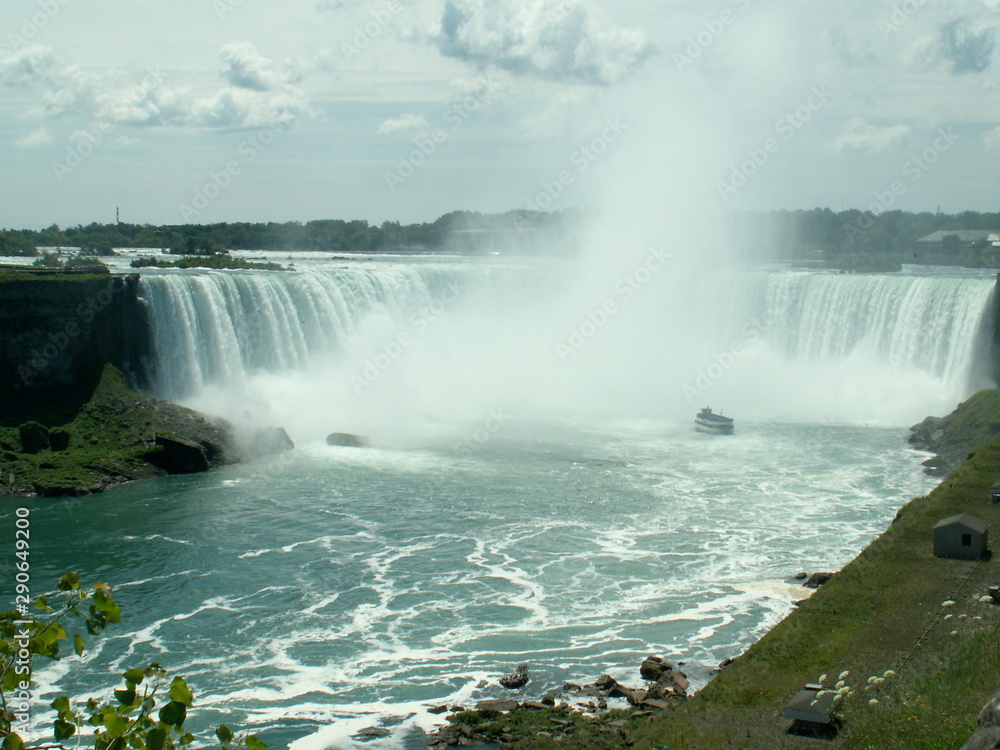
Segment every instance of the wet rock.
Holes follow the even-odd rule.
[[[441,705],[428,708],[428,712],[432,714],[438,715],[443,714],[448,712],[448,707],[445,705]]]
[[[799,572],[794,576],[794,580],[805,580],[808,578],[808,574],[805,572]]]
[[[326,444],[330,446],[347,447],[354,447],[358,448],[367,447],[368,441],[364,438],[360,436],[348,433],[331,433],[326,439]]]
[[[652,656],[646,658],[642,663],[640,667],[640,674],[642,678],[651,681],[656,681],[661,677],[663,673],[672,669],[672,665],[665,663],[660,657]]]
[[[378,727],[370,727],[361,730],[353,736],[353,738],[362,741],[371,741],[391,736],[392,732],[386,729]]]
[[[476,709],[480,711],[494,711],[500,713],[504,713],[516,710],[519,706],[518,701],[511,699],[505,699],[501,700],[486,700],[477,702]]]
[[[811,575],[807,581],[803,585],[808,588],[816,589],[825,584],[833,577],[834,573],[832,572],[819,572]]]
[[[596,687],[602,690],[607,690],[617,684],[617,681],[609,675],[603,674],[594,683]]]
[[[518,689],[527,685],[529,681],[528,668],[527,664],[521,664],[512,672],[501,677],[499,681],[502,686],[508,689]]]

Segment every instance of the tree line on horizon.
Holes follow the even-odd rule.
[[[115,248],[150,248],[181,255],[209,255],[230,250],[277,251],[392,252],[398,250],[453,251],[526,250],[542,252],[553,246],[571,247],[578,242],[580,225],[589,214],[582,210],[569,210],[550,213],[524,210],[495,214],[458,211],[446,214],[433,222],[405,225],[390,220],[375,226],[364,220],[321,220],[305,222],[265,223],[238,222],[197,225],[92,224],[63,229],[55,224],[43,230],[0,230],[0,255],[32,257],[39,254],[38,247],[79,247],[88,255],[110,255]],[[775,259],[818,259],[834,264],[845,259],[911,256],[917,240],[938,231],[977,230],[1000,230],[1000,213],[963,212],[958,214],[888,211],[877,214],[853,209],[839,212],[824,208],[806,210],[742,213],[733,215],[728,239],[743,257]],[[1000,253],[985,245],[963,251],[962,264],[974,267],[1000,267]],[[717,238],[705,237],[708,242],[727,240],[720,228]],[[669,245],[672,238],[664,236],[663,243]]]
[[[364,220],[319,220],[306,222],[264,223],[245,222],[156,226],[121,223],[80,226],[63,229],[56,225],[40,230],[0,230],[0,255],[32,257],[39,255],[39,248],[75,247],[90,255],[109,255],[117,248],[149,248],[177,254],[205,255],[233,250],[279,251],[387,252],[395,250],[441,250],[465,240],[474,245],[490,235],[515,236],[519,233],[546,234],[570,232],[576,216],[574,211],[547,213],[522,210],[493,215],[462,211],[446,214],[433,222],[404,225],[394,220],[373,225]]]

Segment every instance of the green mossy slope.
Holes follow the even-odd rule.
[[[193,411],[136,393],[127,384],[123,375],[108,364],[90,399],[80,407],[68,413],[57,409],[33,415],[33,421],[52,431],[62,430],[68,433],[69,443],[65,450],[44,449],[36,453],[27,452],[22,444],[21,420],[0,421],[0,494],[28,494],[77,495],[100,491],[108,486],[131,479],[164,474],[147,462],[161,450],[153,444],[155,433],[164,433],[215,446],[225,446],[231,443],[224,427],[210,423]],[[228,462],[230,458],[223,453],[212,460],[216,465]]]

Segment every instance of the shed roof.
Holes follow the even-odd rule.
[[[968,514],[960,514],[942,520],[937,523],[934,528],[937,529],[954,525],[961,525],[974,531],[985,534],[990,526],[984,521]]]
[[[798,692],[786,706],[783,711],[785,718],[790,719],[808,721],[821,724],[830,723],[830,715],[836,706],[838,694],[830,690],[818,691],[810,689],[805,689]]]
[[[990,489],[1000,491],[1000,482],[996,482],[998,483],[993,484]]]

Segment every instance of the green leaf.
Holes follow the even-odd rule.
[[[179,727],[182,726],[186,716],[186,706],[175,701],[171,701],[162,708],[159,713],[160,721],[165,724]]]
[[[193,702],[193,695],[183,678],[178,676],[173,679],[168,693],[170,698],[176,702],[188,706],[192,706]]]
[[[59,742],[70,738],[74,736],[77,729],[75,725],[60,718],[55,721],[53,725],[54,729],[54,736],[56,741]]]
[[[74,634],[73,636],[75,651],[78,656],[82,656],[85,650],[85,643],[83,638],[78,634]]]
[[[67,713],[71,713],[71,706],[68,697],[64,695],[57,698],[50,704],[58,713],[61,718],[65,716]]]
[[[114,693],[116,698],[122,706],[132,706],[136,700],[136,693],[135,689],[129,689],[125,690],[115,690]]]
[[[223,724],[216,729],[216,735],[224,746],[232,742],[234,738],[234,735],[227,725]]]
[[[245,742],[247,750],[266,750],[267,747],[265,743],[256,736],[257,735],[252,735],[247,735]]]
[[[146,744],[142,737],[137,734],[132,734],[129,738],[129,745],[136,750],[145,750]]]
[[[23,677],[17,675],[14,669],[9,669],[5,671],[0,679],[0,688],[2,688],[4,692],[13,692],[18,688],[19,684]]]
[[[181,745],[186,747],[194,742],[195,738],[193,734],[187,733],[180,737],[179,741]]]
[[[57,589],[61,591],[68,591],[75,590],[80,588],[80,576],[75,572],[68,572],[62,576],[57,584]]]
[[[146,744],[147,750],[163,750],[167,735],[167,730],[162,727],[158,727],[149,731],[146,740]]]
[[[2,750],[24,750],[24,742],[18,734],[14,733],[10,733],[5,738],[2,745]]]
[[[142,684],[145,676],[144,671],[136,668],[132,668],[125,672],[123,676],[127,681],[135,685]]]
[[[104,724],[108,737],[121,737],[128,731],[128,722],[118,714],[113,711],[110,711],[104,714]]]
[[[41,596],[35,599],[33,606],[38,609],[47,612],[51,612],[53,611],[51,606],[49,606],[48,597]]]

